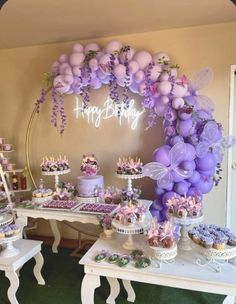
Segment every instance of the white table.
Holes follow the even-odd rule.
[[[71,211],[60,211],[40,209],[15,208],[14,210],[17,214],[17,218],[16,223],[20,226],[22,233],[24,227],[27,226],[28,221],[28,217],[35,218],[40,218],[44,219],[49,220],[50,225],[54,238],[54,242],[52,247],[52,251],[57,254],[58,250],[58,246],[60,242],[61,238],[60,232],[57,225],[57,221],[79,222],[86,224],[94,224],[98,226],[99,222],[96,215],[81,214],[75,213]]]
[[[115,235],[113,239],[109,240],[105,240],[99,239],[82,258],[79,263],[83,265],[85,273],[81,288],[81,294],[82,304],[94,304],[94,292],[96,288],[100,286],[100,276],[107,277],[110,287],[110,294],[105,303],[114,304],[116,298],[119,294],[120,290],[120,286],[117,279],[122,279],[126,290],[128,293],[128,301],[135,302],[135,293],[129,281],[133,281],[179,288],[220,294],[227,295],[224,304],[234,304],[236,293],[236,267],[228,263],[223,266],[220,273],[214,272],[209,268],[196,265],[196,259],[200,255],[194,251],[180,251],[177,257],[175,264],[163,264],[161,268],[157,268],[154,262],[150,267],[143,269],[137,269],[131,264],[123,268],[104,262],[98,263],[94,261],[95,255],[103,250],[113,253],[129,254],[130,252],[122,248],[122,242],[124,242],[124,236],[120,235]],[[140,235],[135,238],[137,249],[141,249],[148,253],[150,249],[144,243],[144,236]]]
[[[23,265],[32,258],[34,258],[36,262],[35,266],[33,270],[34,275],[39,285],[45,285],[45,282],[41,274],[41,271],[44,261],[40,251],[41,251],[41,246],[42,242],[38,241],[26,240],[19,240],[14,242],[14,246],[21,252],[17,255],[9,258],[2,258],[0,252],[0,270],[5,272],[5,276],[10,280],[10,286],[8,290],[8,297],[11,304],[18,304],[16,297],[16,293],[19,286],[19,274],[18,272]]]

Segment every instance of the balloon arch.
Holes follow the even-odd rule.
[[[52,64],[50,73],[47,74],[48,85],[47,89],[42,89],[35,106],[35,112],[39,112],[40,106],[45,100],[46,94],[50,91],[53,103],[51,121],[61,134],[64,132],[66,121],[64,106],[63,94],[80,94],[83,102],[83,112],[87,108],[90,100],[89,89],[98,89],[104,84],[108,84],[110,97],[118,107],[117,115],[119,116],[119,107],[129,108],[129,90],[142,96],[142,106],[148,110],[148,117],[147,121],[148,127],[154,126],[158,116],[163,118],[163,123],[165,138],[165,143],[154,151],[152,156],[153,162],[144,165],[144,174],[156,180],[155,193],[155,199],[151,207],[152,214],[162,221],[165,217],[167,200],[175,195],[179,196],[186,195],[190,196],[195,195],[200,197],[219,184],[222,158],[224,149],[229,147],[235,142],[234,138],[228,139],[222,137],[222,125],[216,122],[212,116],[213,104],[209,98],[198,94],[199,90],[206,86],[212,78],[212,73],[209,68],[205,68],[194,74],[190,81],[185,75],[178,76],[178,66],[171,63],[169,56],[165,53],[159,52],[152,55],[146,51],[137,51],[129,46],[123,46],[120,41],[112,40],[103,49],[97,43],[89,43],[85,47],[78,43],[74,45],[70,54],[63,54]],[[121,94],[117,87],[123,88]]]

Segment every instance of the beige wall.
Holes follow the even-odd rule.
[[[105,177],[106,185],[122,185],[123,183],[114,178],[113,173],[118,156],[127,155],[139,155],[145,163],[149,161],[153,150],[163,142],[161,120],[155,129],[144,131],[145,123],[143,119],[136,131],[131,131],[125,125],[121,127],[117,125],[115,121],[106,121],[98,130],[81,120],[76,120],[73,114],[74,96],[66,96],[66,109],[68,120],[67,128],[63,138],[59,136],[50,124],[50,111],[51,105],[49,97],[40,115],[34,120],[31,141],[31,150],[32,168],[37,180],[41,177],[39,165],[43,156],[51,154],[66,154],[70,161],[73,172],[64,178],[76,182],[76,176],[80,175],[79,168],[82,153],[95,152],[101,164],[101,172]],[[180,64],[181,72],[189,76],[195,71],[205,66],[211,67],[215,74],[212,83],[202,92],[212,98],[216,106],[215,118],[223,124],[226,133],[227,133],[229,92],[229,66],[236,63],[236,22],[223,24],[135,34],[117,37],[113,37],[121,40],[124,44],[128,44],[139,50],[144,49],[152,52],[163,51],[168,52],[173,62]],[[14,159],[19,166],[23,166],[25,161],[24,156],[24,143],[27,124],[33,108],[33,103],[39,93],[43,73],[48,71],[52,62],[62,53],[70,53],[72,42],[21,48],[0,50],[0,65],[1,69],[0,78],[1,87],[0,94],[1,113],[0,118],[0,135],[8,138],[14,145],[16,150]],[[206,221],[221,224],[225,223],[226,197],[226,172],[224,172],[224,178],[221,184],[205,197],[204,204]],[[107,87],[92,93],[92,102],[98,104],[103,102],[107,95]],[[141,182],[145,197],[152,197],[153,191],[152,183],[149,179]],[[94,40],[103,46],[111,38],[98,39]],[[49,185],[53,183],[50,178],[45,178]],[[48,230],[41,226],[40,232]],[[135,100],[141,100],[136,95]],[[226,170],[226,161],[223,166]],[[64,235],[68,230],[64,229]]]

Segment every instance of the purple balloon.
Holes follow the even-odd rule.
[[[165,191],[164,189],[157,186],[155,188],[155,194],[158,196],[162,195],[166,192]]]
[[[196,151],[194,146],[188,143],[185,144],[186,148],[186,151],[185,160],[193,160],[196,156]]]
[[[214,183],[212,178],[208,176],[201,176],[200,180],[195,184],[194,185],[195,188],[199,190],[204,194],[205,194],[211,191],[212,187],[213,187]]]
[[[185,96],[184,98],[188,105],[193,106],[195,105],[196,101],[196,97],[193,95],[189,95],[191,96]]]
[[[153,209],[161,211],[163,208],[163,206],[160,199],[159,198],[154,200],[152,206],[151,204],[151,208],[153,208]]]
[[[187,171],[191,171],[195,170],[196,166],[195,162],[192,160],[193,161],[187,160],[182,162],[181,161],[180,167],[181,165],[181,168]]]
[[[183,195],[187,193],[189,188],[187,183],[183,182],[178,182],[180,183],[176,183],[174,187],[175,192],[176,192],[181,195]]]
[[[176,194],[176,193],[172,191],[168,191],[170,192],[166,192],[162,197],[162,201],[164,205],[165,204],[167,203],[167,199],[168,200],[175,196]]]
[[[158,148],[153,152],[152,156],[152,160],[163,164],[166,166],[168,166],[170,165],[169,152],[171,147],[167,145],[164,145],[159,148]]]
[[[211,120],[212,118],[212,113],[204,110],[198,110],[196,113],[200,120]]]
[[[195,172],[194,170],[190,178],[188,178],[188,181],[193,184],[198,182],[199,181],[201,176],[199,172],[195,170]]]
[[[184,140],[182,136],[177,135],[173,137],[172,137],[170,142],[172,146],[173,146],[178,143],[180,142],[184,142]]]
[[[194,187],[190,187],[187,193],[188,196],[199,196],[201,200],[202,196],[202,192],[198,189],[197,189]]]
[[[216,165],[214,157],[212,153],[208,152],[205,157],[201,158],[196,158],[196,164],[198,169],[203,171],[207,171],[212,169],[215,168],[215,164]]]
[[[179,134],[184,137],[187,137],[195,133],[196,129],[196,124],[192,119],[189,119],[181,121],[179,123]]]
[[[189,107],[185,107],[179,110],[178,111],[178,117],[182,120],[187,120],[191,118],[193,112],[191,108]]]

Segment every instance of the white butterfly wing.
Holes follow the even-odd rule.
[[[156,162],[152,162],[145,164],[142,171],[144,176],[150,177],[151,179],[159,181],[161,179],[167,174],[168,170],[163,164]]]
[[[206,96],[201,95],[197,95],[195,96],[196,102],[196,106],[197,110],[204,110],[209,112],[213,112],[214,110],[214,105],[210,98],[209,98]]]
[[[198,71],[193,74],[191,82],[191,88],[194,92],[198,91],[207,86],[212,79],[213,77],[213,72],[210,67],[205,67]]]

